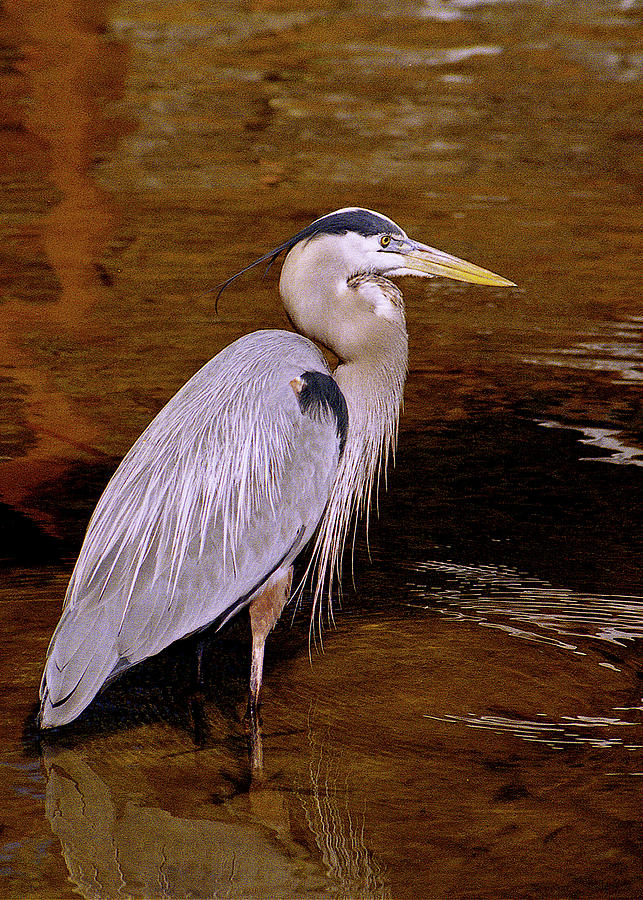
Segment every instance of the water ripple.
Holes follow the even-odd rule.
[[[547,365],[558,368],[567,368],[599,372],[613,373],[614,383],[625,385],[639,385],[643,380],[643,352],[642,348],[643,328],[643,317],[632,316],[623,321],[600,324],[570,347],[545,349],[523,357],[523,362],[540,366]]]
[[[581,432],[584,436],[578,440],[583,444],[596,447],[609,453],[609,456],[599,457],[582,457],[580,461],[595,461],[619,464],[627,464],[643,466],[643,451],[639,448],[628,445],[621,440],[622,431],[613,429],[576,426],[572,426],[551,420],[537,420],[537,424],[543,427],[568,429]]]
[[[596,749],[603,750],[617,747],[632,751],[643,749],[643,744],[639,743],[641,723],[612,717],[561,716],[560,720],[526,720],[494,715],[451,715],[437,716],[425,714],[425,718],[452,724],[460,724],[469,728],[489,730],[500,735],[510,733],[525,741],[541,743],[552,749],[559,749],[571,745],[584,745]],[[623,735],[623,729],[635,729],[634,735],[631,739],[627,733]],[[643,774],[639,771],[626,773],[638,776]]]
[[[439,586],[409,582],[410,595],[418,601],[408,603],[413,606],[424,600],[429,600],[432,607],[437,603],[443,613],[475,621],[482,625],[497,628],[527,639],[556,645],[581,654],[576,645],[553,637],[551,633],[566,638],[592,638],[623,647],[629,642],[643,637],[643,596],[577,593],[569,589],[557,587],[508,567],[488,565],[469,566],[447,561],[429,560],[414,564],[413,569],[419,573],[437,573],[447,578],[447,584]],[[525,625],[539,630],[526,630]]]

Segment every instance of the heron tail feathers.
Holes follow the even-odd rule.
[[[96,622],[96,611],[90,613],[86,610],[68,610],[60,622],[51,642],[40,688],[41,706],[39,716],[40,728],[58,727],[76,719],[87,707],[107,681],[119,662],[119,656],[113,643],[108,636],[103,643],[96,636],[102,634],[109,635],[109,626],[102,628],[100,621]]]

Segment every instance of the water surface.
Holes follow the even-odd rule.
[[[0,338],[0,528],[3,562],[0,590],[2,693],[0,892],[6,897],[639,897],[643,890],[640,860],[643,762],[641,516],[643,329],[636,238],[639,226],[637,92],[641,66],[637,2],[357,2],[262,0],[253,3],[7,2],[0,18],[1,323]],[[309,603],[285,616],[268,643],[264,701],[265,779],[251,784],[243,719],[249,658],[248,627],[243,617],[209,640],[204,656],[205,688],[195,685],[195,645],[187,640],[133,670],[98,698],[80,722],[56,740],[38,743],[31,723],[43,659],[90,511],[116,464],[151,417],[199,366],[237,336],[256,328],[288,326],[276,295],[276,275],[251,274],[228,289],[214,315],[212,287],[328,209],[357,204],[381,210],[419,239],[497,271],[519,284],[510,291],[440,282],[404,284],[412,346],[398,460],[366,543],[362,528],[322,647],[309,645]]]

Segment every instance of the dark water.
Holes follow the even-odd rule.
[[[438,2],[383,4],[257,0],[249,5],[191,2],[15,2],[0,9],[0,288],[0,506],[1,570],[0,895],[8,897],[639,897],[642,893],[643,686],[642,438],[643,324],[637,242],[639,214],[639,2]],[[355,560],[322,645],[309,650],[308,605],[285,617],[268,643],[264,700],[265,780],[251,785],[243,718],[249,660],[248,625],[243,618],[209,639],[204,658],[206,688],[195,690],[195,644],[187,640],[132,671],[101,695],[82,720],[54,743],[37,744],[31,721],[43,659],[90,510],[118,461],[148,420],[198,366],[236,336],[258,327],[285,327],[273,276],[237,282],[213,316],[212,286],[328,209],[357,204],[380,209],[419,239],[479,263],[516,281],[518,289],[505,291],[438,282],[405,284],[412,356],[398,458],[367,543],[359,530]]]

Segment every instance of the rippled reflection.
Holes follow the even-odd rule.
[[[426,609],[435,609],[454,622],[470,622],[503,632],[519,640],[543,644],[578,657],[587,657],[587,666],[606,669],[618,673],[628,665],[624,657],[618,666],[605,659],[594,648],[592,642],[597,641],[624,648],[643,637],[643,596],[629,596],[581,594],[551,585],[508,568],[489,565],[469,566],[442,561],[426,561],[413,566],[418,574],[438,574],[441,582],[422,585],[416,580],[409,582],[410,605]],[[544,712],[524,718],[518,710],[511,715],[498,715],[484,708],[479,712],[424,714],[427,718],[449,724],[491,731],[498,735],[511,734],[525,741],[540,743],[551,749],[575,746],[586,746],[598,750],[620,749],[633,752],[643,750],[643,704],[630,707],[613,707],[607,715],[574,713],[568,710],[555,718]],[[619,772],[638,777],[642,772],[629,768]],[[429,601],[424,607],[420,606],[423,599]]]
[[[578,369],[611,374],[616,384],[635,385],[643,382],[643,317],[631,317],[624,321],[597,325],[592,334],[566,348],[551,348],[523,358],[524,362],[561,368]]]
[[[419,602],[426,597],[446,615],[466,617],[484,625],[505,630],[519,636],[580,652],[578,646],[553,637],[552,633],[568,637],[592,637],[621,646],[643,636],[643,596],[580,594],[564,588],[557,588],[532,576],[526,576],[511,568],[488,565],[470,566],[444,561],[428,561],[414,565],[418,573],[438,573],[446,579],[446,584],[437,587],[432,583],[430,587],[413,582],[409,584],[411,596]],[[511,623],[532,626],[530,631]]]
[[[298,889],[303,894],[319,887],[322,871],[308,861],[291,864],[284,841],[271,841],[271,829],[251,820],[224,814],[219,821],[208,818],[176,816],[164,809],[112,791],[76,753],[68,751],[45,760],[47,780],[46,814],[54,833],[59,838],[72,881],[82,896],[90,898],[125,896],[166,897],[190,896],[209,897],[257,896],[268,890],[273,896],[290,896]]]
[[[619,747],[628,750],[634,751],[643,749],[641,738],[641,718],[635,722],[609,717],[562,716],[559,721],[535,720],[531,721],[490,715],[448,716],[439,717],[427,715],[427,718],[448,723],[461,724],[470,728],[487,729],[498,734],[511,733],[526,741],[539,742],[553,749],[560,749],[565,746],[585,745],[598,750]],[[643,775],[640,771],[622,773],[633,777]],[[637,710],[639,714],[643,711],[642,707]],[[626,731],[625,735],[621,734],[622,729]]]
[[[364,828],[365,824],[365,814],[357,815],[351,809],[345,785],[345,774],[337,763],[336,750],[326,734],[316,735],[314,729],[309,730],[309,739],[312,751],[310,761],[310,790],[299,795],[309,828],[313,834],[329,879],[335,888],[333,892],[336,896],[349,898],[391,898],[390,888],[387,884],[385,871],[365,844]]]
[[[559,428],[566,428],[570,430],[580,432],[583,436],[579,441],[584,444],[608,452],[606,456],[581,457],[581,461],[595,461],[626,465],[643,466],[643,452],[640,448],[626,445],[621,439],[622,431],[605,428],[581,427],[575,427],[552,421],[547,420],[538,422],[542,427]]]
[[[177,740],[149,730],[100,745],[100,760],[89,752],[44,750],[43,759],[47,780],[45,809],[52,831],[59,838],[72,883],[84,898],[128,896],[159,897],[290,897],[390,898],[384,872],[364,843],[364,813],[352,809],[345,774],[334,758],[332,747],[312,738],[308,780],[302,782],[295,795],[264,783],[236,790],[233,779],[220,803],[208,802],[208,793],[225,787],[225,758],[218,752],[181,750]],[[123,755],[130,756],[139,738],[149,745],[135,770],[125,771]],[[182,802],[173,786],[187,776],[190,782],[191,803]],[[163,772],[170,790],[158,793],[151,771]],[[164,751],[153,743],[162,739]]]

